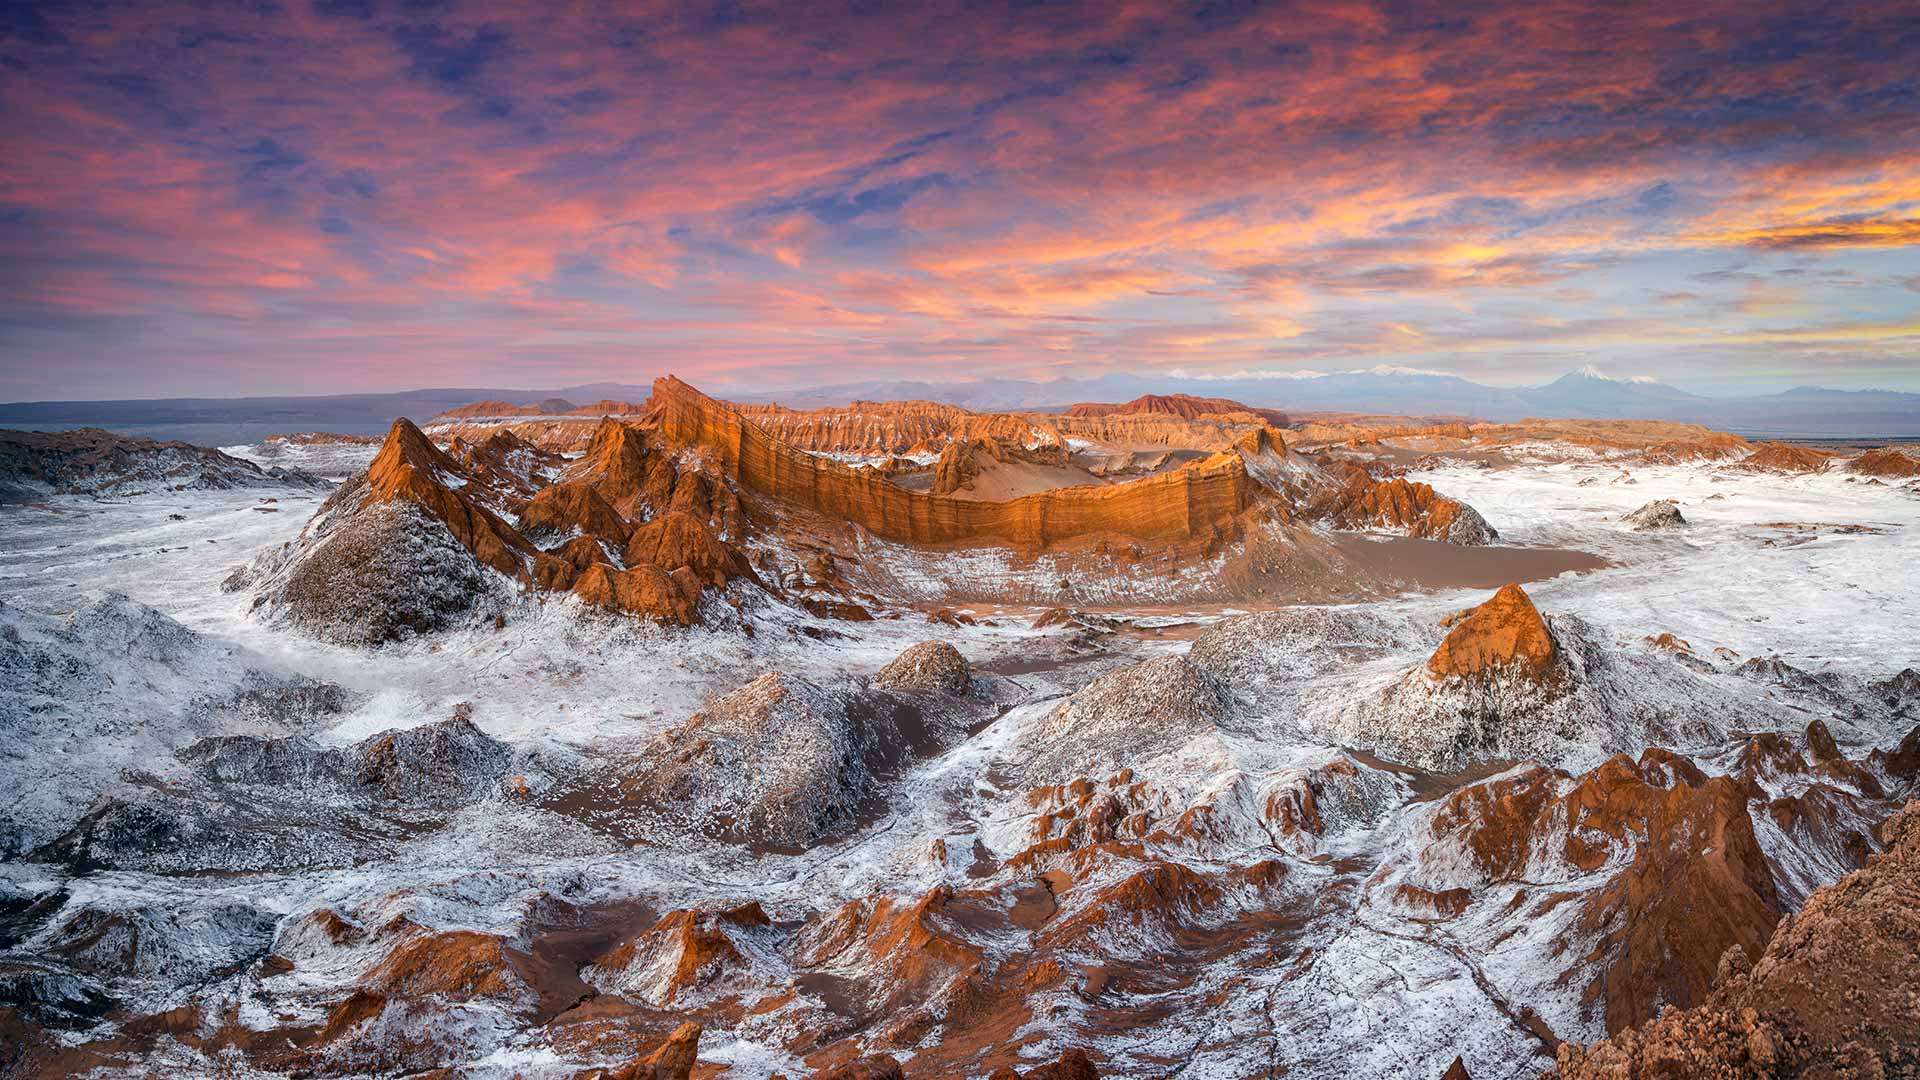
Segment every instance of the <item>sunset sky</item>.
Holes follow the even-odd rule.
[[[349,391],[437,386],[552,387],[673,372],[718,386],[798,386],[873,378],[1334,371],[1388,364],[1437,369],[1497,383],[1539,382],[1584,364],[1707,390],[1774,390],[1799,383],[1920,390],[1920,4],[1892,3],[1402,3],[995,5],[493,5],[375,0],[6,6],[0,33],[0,400]]]

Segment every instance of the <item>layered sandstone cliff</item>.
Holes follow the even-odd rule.
[[[775,438],[796,448],[816,453],[868,456],[938,453],[946,444],[958,441],[987,440],[1036,447],[1063,447],[1061,437],[1044,424],[1012,414],[974,412],[954,406],[925,401],[880,402],[856,401],[845,407],[800,411],[776,405],[737,405],[733,407]]]
[[[1252,506],[1258,487],[1239,454],[1221,454],[1179,471],[1112,486],[1058,489],[1004,502],[973,501],[906,491],[882,477],[808,454],[785,444],[735,410],[669,376],[656,382],[649,419],[667,443],[705,448],[742,487],[786,505],[826,514],[855,524],[884,539],[913,544],[998,543],[1031,549],[1083,536],[1109,534],[1151,540],[1194,538]]]

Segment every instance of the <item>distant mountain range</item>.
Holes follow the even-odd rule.
[[[773,393],[715,386],[714,393],[746,403],[776,402],[800,409],[842,405],[854,400],[932,400],[978,410],[1057,410],[1081,402],[1121,402],[1152,392],[1230,398],[1252,406],[1299,412],[1334,411],[1509,421],[1530,417],[1667,420],[1696,423],[1745,435],[1811,439],[1920,438],[1920,394],[1878,390],[1846,391],[1804,386],[1771,395],[1699,396],[1648,378],[1615,379],[1588,367],[1534,387],[1497,387],[1442,373],[1392,367],[1349,372],[1209,378],[1120,374],[1046,382],[999,379],[944,383],[882,379]],[[376,435],[402,414],[420,422],[459,405],[492,398],[517,403],[559,397],[579,404],[604,399],[639,401],[651,391],[648,383],[594,383],[549,390],[478,388],[429,389],[389,394],[0,404],[0,427],[55,430],[94,426],[124,433],[213,445],[252,443],[271,434],[317,430]]]

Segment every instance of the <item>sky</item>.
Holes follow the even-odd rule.
[[[1167,4],[477,4],[423,0],[288,0],[269,2],[7,4],[0,8],[0,400],[343,392],[445,386],[549,388],[675,372],[699,385],[795,387],[884,378],[947,380],[1350,370],[1390,363],[1504,384],[1542,382],[1582,364],[1712,392],[1802,385],[1920,389],[1920,4],[1627,2]]]

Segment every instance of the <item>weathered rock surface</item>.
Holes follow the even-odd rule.
[[[1622,518],[1622,522],[1636,531],[1656,531],[1684,527],[1687,523],[1674,500],[1655,500],[1645,504]]]
[[[1920,476],[1920,459],[1893,447],[1884,447],[1864,452],[1849,460],[1842,467],[1849,473],[1864,476],[1901,479]]]
[[[1766,442],[1759,445],[1751,455],[1728,467],[1737,471],[1774,473],[1788,475],[1824,472],[1831,464],[1831,455],[1811,448],[1776,442]]]
[[[346,747],[323,748],[308,738],[228,736],[200,739],[177,754],[194,776],[171,784],[133,783],[107,794],[74,826],[36,852],[39,858],[83,868],[135,869],[166,873],[254,871],[348,865],[389,849],[393,829],[425,830],[442,824],[450,813],[484,799],[496,790],[512,756],[509,750],[461,716],[409,729],[383,732]]]
[[[1913,999],[1920,982],[1920,804],[1910,804],[1882,827],[1889,849],[1863,868],[1813,894],[1799,912],[1780,922],[1763,948],[1731,951],[1716,968],[1718,983],[1695,1007],[1670,1010],[1643,1026],[1620,1029],[1603,1043],[1562,1046],[1556,1067],[1542,1075],[1553,1080],[1596,1080],[1619,1077],[1668,1076],[1713,1080],[1752,1077],[1893,1077],[1920,1073],[1920,1010]]]
[[[1427,670],[1439,678],[1456,677],[1470,679],[1499,676],[1512,673],[1541,681],[1555,676],[1558,653],[1550,630],[1525,591],[1518,584],[1507,584],[1479,606],[1457,614],[1443,624],[1450,627],[1449,633],[1427,662]]]
[[[1165,656],[1119,668],[1102,676],[1058,706],[1035,731],[1035,753],[1028,765],[1029,776],[1036,782],[1102,774],[1175,750],[1229,722],[1230,710],[1213,680],[1183,656]]]
[[[911,646],[874,676],[873,685],[882,689],[902,691],[934,691],[956,696],[967,695],[971,684],[971,667],[961,653],[947,642],[928,641]]]
[[[397,420],[369,471],[341,486],[320,508],[297,541],[228,579],[229,589],[255,589],[255,602],[316,636],[344,644],[372,645],[446,628],[470,613],[504,597],[516,578],[523,578],[538,552],[524,537],[466,491],[471,478],[406,419]]]
[[[716,699],[685,724],[662,735],[630,773],[632,789],[651,803],[648,811],[677,828],[691,828],[728,841],[781,850],[801,849],[850,826],[885,778],[906,761],[950,744],[964,734],[964,720],[927,702],[912,700],[883,691],[818,682],[774,671]]]
[[[165,442],[115,434],[96,427],[58,432],[0,431],[0,504],[57,495],[117,496],[156,490],[216,490],[258,487],[292,487],[324,489],[330,486],[325,480],[297,469],[269,468],[208,448],[175,441]]]
[[[1644,653],[1617,649],[1581,619],[1569,615],[1543,619],[1523,590],[1510,584],[1481,606],[1450,618],[1450,631],[1425,664],[1343,710],[1336,725],[1345,736],[1396,760],[1426,768],[1455,769],[1479,760],[1528,758],[1550,762],[1598,760],[1594,752],[1636,754],[1651,746],[1692,746],[1720,739],[1742,720],[1735,702],[1678,665]]]
[[[1342,483],[1310,496],[1310,506],[1341,528],[1387,531],[1412,537],[1464,544],[1488,544],[1497,539],[1497,533],[1473,508],[1440,494],[1428,485],[1409,481],[1402,477],[1375,480],[1360,469],[1347,471]]]
[[[1087,535],[1107,533],[1149,539],[1190,539],[1251,507],[1257,486],[1238,454],[1222,454],[1178,471],[1117,485],[1042,492],[1006,502],[982,502],[910,492],[877,475],[808,454],[783,443],[740,414],[671,377],[655,382],[653,416],[662,435],[674,444],[703,447],[718,458],[726,472],[746,488],[781,503],[850,521],[885,539],[918,544],[997,542],[1031,549]]]

